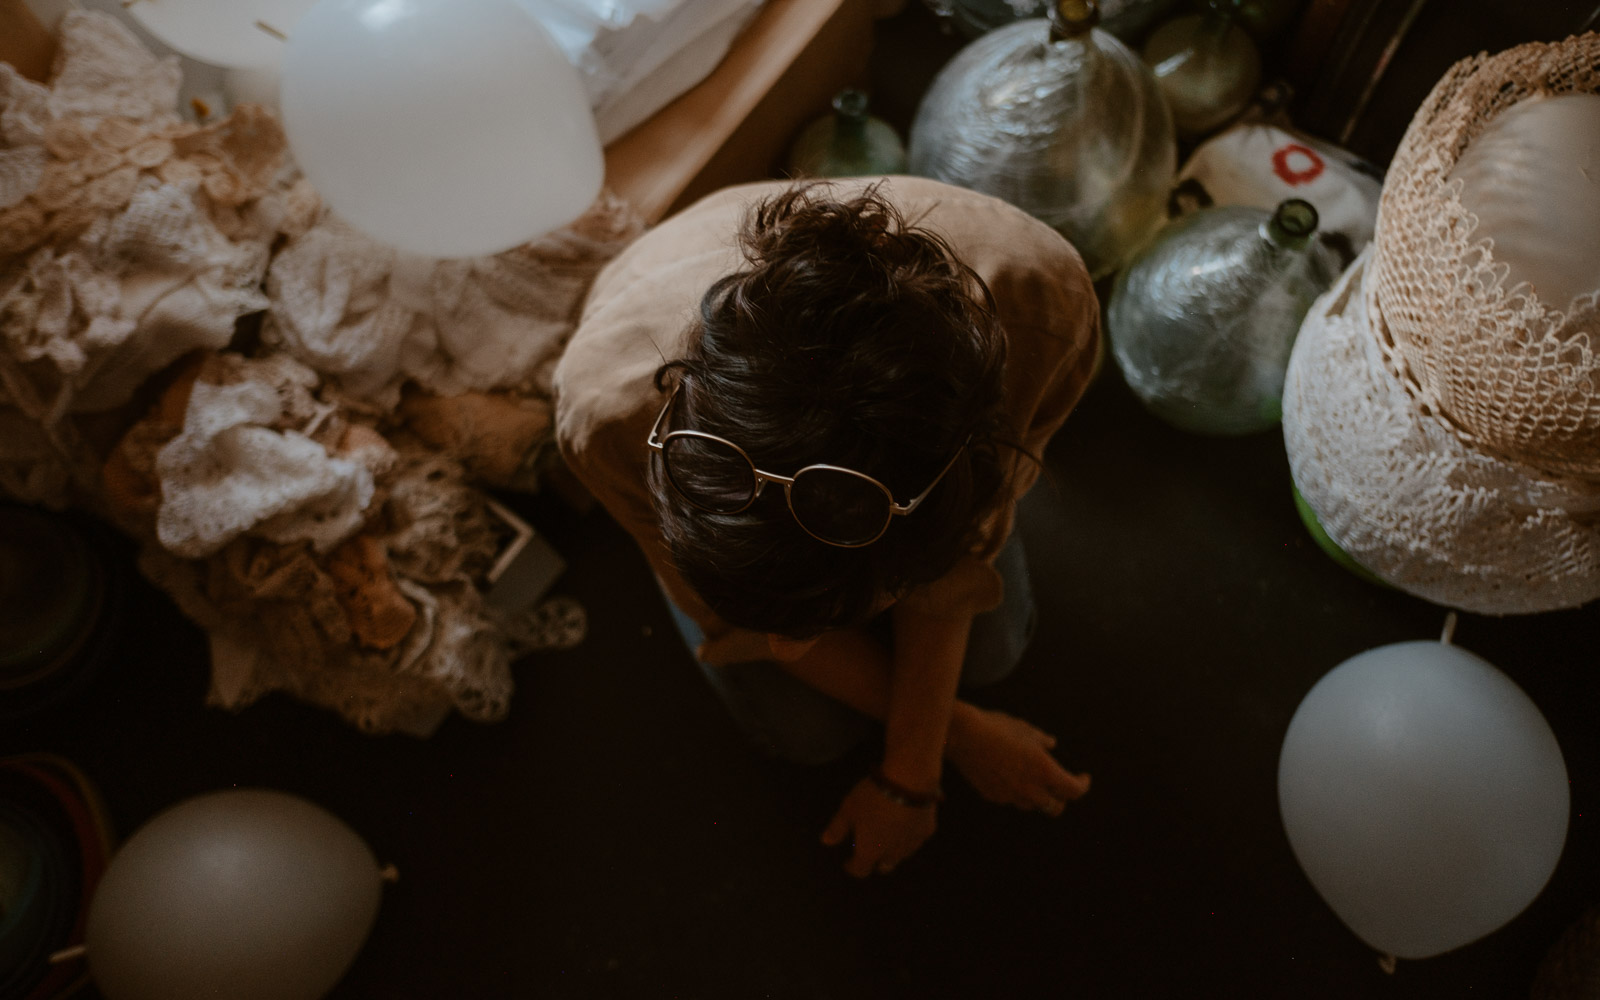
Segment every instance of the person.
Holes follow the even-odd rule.
[[[900,177],[743,185],[709,195],[645,234],[598,274],[555,375],[555,434],[567,466],[642,547],[692,653],[741,728],[772,754],[809,763],[838,759],[881,723],[882,763],[850,790],[823,834],[824,844],[852,843],[845,869],[856,876],[890,872],[933,833],[946,758],[989,800],[1056,815],[1090,783],[1053,759],[1054,739],[1024,720],[964,701],[958,688],[996,681],[1014,668],[1031,634],[1034,607],[1020,541],[1012,533],[1016,501],[1038,477],[1043,447],[1080,399],[1100,358],[1099,309],[1082,259],[1057,232],[999,199],[925,179]]]

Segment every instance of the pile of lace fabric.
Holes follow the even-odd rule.
[[[155,58],[112,17],[75,11],[63,19],[55,73],[45,86],[0,65],[0,492],[28,503],[95,510],[142,542],[141,566],[211,637],[213,703],[237,708],[277,689],[334,709],[366,731],[429,734],[452,709],[482,721],[504,716],[512,688],[510,658],[541,642],[559,641],[497,618],[486,608],[481,587],[510,530],[493,512],[483,488],[533,489],[550,443],[550,378],[591,278],[643,228],[629,207],[605,195],[572,226],[492,258],[417,259],[374,243],[330,216],[290,164],[281,127],[269,112],[244,104],[219,121],[189,122],[177,115],[178,62]]]

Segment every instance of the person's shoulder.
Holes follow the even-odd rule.
[[[1069,242],[1054,228],[999,197],[928,178],[897,175],[881,179],[880,193],[894,204],[909,223],[940,234],[962,258],[1036,260],[1046,267],[1056,267],[1058,261],[1076,259],[1077,255]]]

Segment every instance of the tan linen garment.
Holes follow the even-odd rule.
[[[589,293],[578,328],[555,374],[556,434],[562,455],[577,476],[640,545],[673,601],[701,626],[706,637],[698,656],[714,665],[771,658],[766,635],[736,628],[718,618],[673,568],[649,495],[647,434],[665,399],[653,384],[658,367],[684,353],[704,293],[717,278],[746,266],[736,239],[747,210],[758,201],[786,189],[788,182],[764,182],[724,189],[692,205],[640,238],[603,270]],[[1037,456],[1083,393],[1095,365],[1100,344],[1098,303],[1080,256],[1059,234],[1021,211],[992,197],[925,179],[898,177],[834,182],[830,192],[842,200],[881,180],[881,192],[908,220],[941,235],[990,287],[1009,343],[1003,411],[1009,434]],[[1037,478],[1038,466],[1023,458],[1011,475],[1012,501],[986,526],[982,543],[945,576],[901,598],[922,610],[958,617],[994,608],[1003,598],[1001,580],[990,563],[1012,529],[1015,502]]]

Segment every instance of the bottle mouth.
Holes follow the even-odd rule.
[[[838,113],[852,118],[865,116],[868,108],[869,99],[866,93],[858,89],[848,88],[837,93],[832,101],[832,106]]]
[[[1099,5],[1096,0],[1055,0],[1050,7],[1050,40],[1053,42],[1083,35],[1092,29],[1098,24],[1100,17]]]
[[[1273,221],[1283,233],[1293,237],[1306,237],[1315,232],[1319,223],[1318,213],[1312,204],[1302,199],[1289,199],[1280,203],[1275,212]]]

